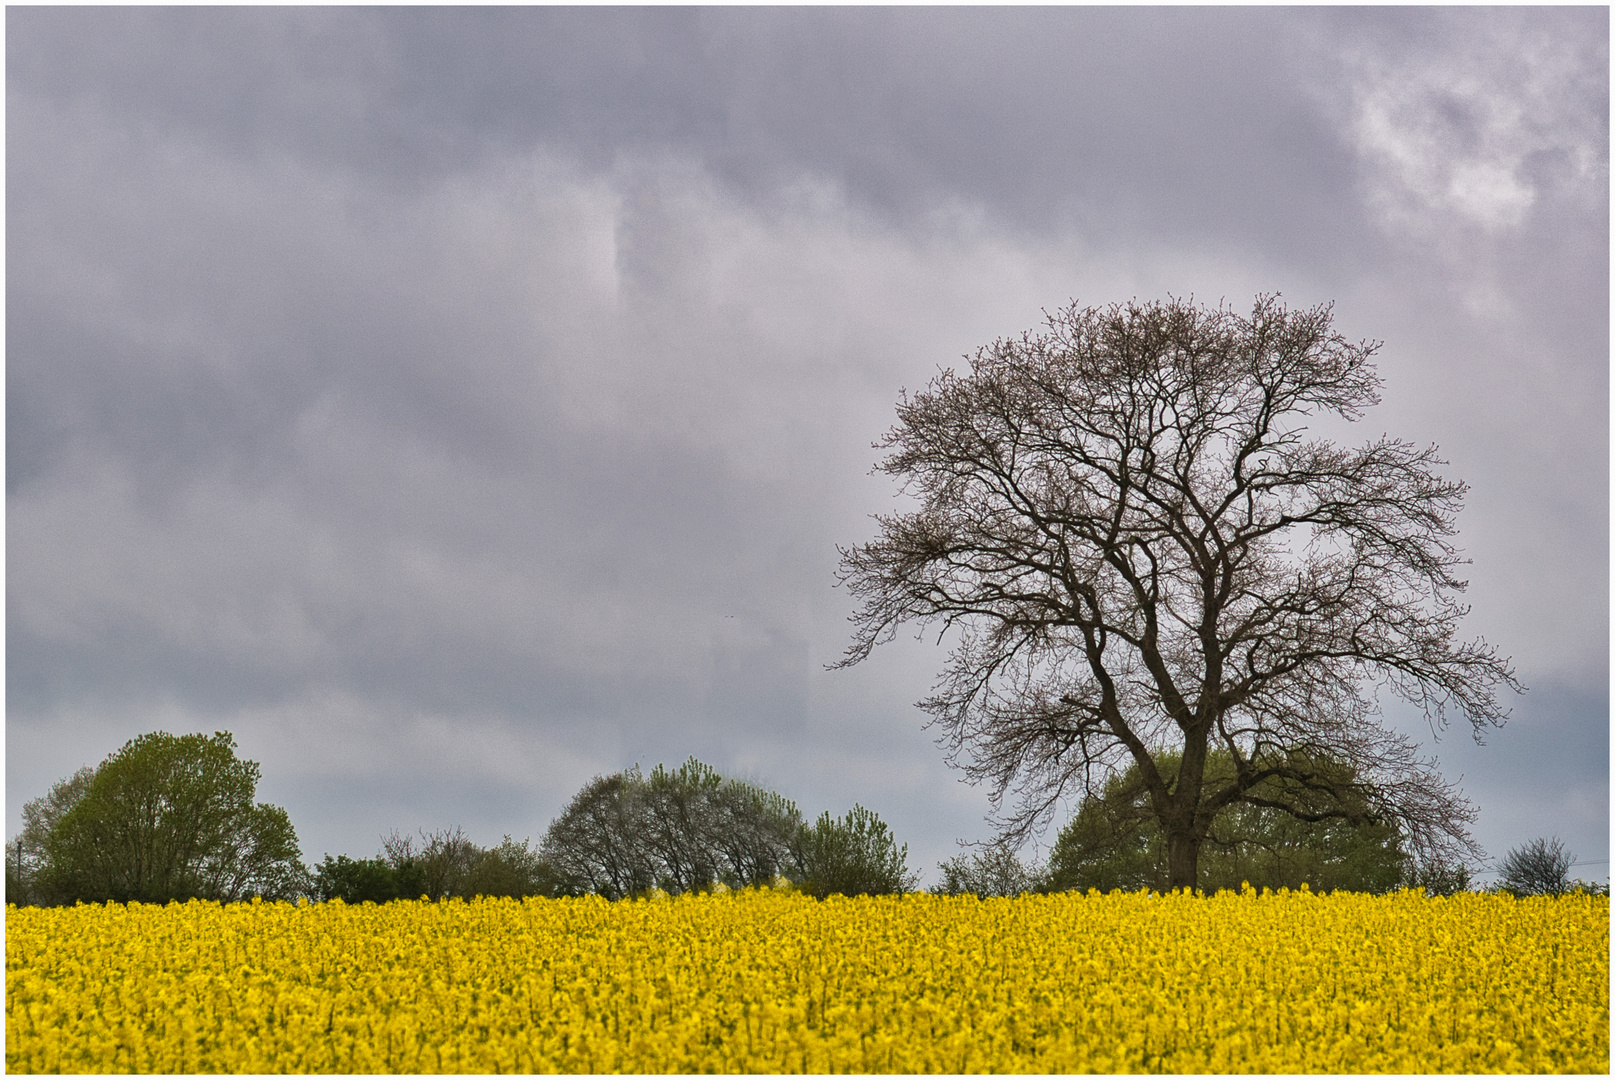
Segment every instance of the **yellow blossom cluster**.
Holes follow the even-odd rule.
[[[1332,894],[1065,894],[984,900],[928,896],[816,900],[769,890],[608,903],[597,898],[407,902],[377,905],[250,903],[6,908],[6,1068],[20,1072],[1068,1072],[1608,1072],[1609,1059],[1609,908],[1607,898]]]

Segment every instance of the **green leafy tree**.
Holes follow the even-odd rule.
[[[1212,822],[1200,852],[1198,887],[1208,892],[1239,888],[1245,881],[1256,887],[1297,888],[1304,882],[1317,891],[1340,890],[1382,892],[1410,883],[1411,863],[1395,825],[1374,817],[1371,801],[1359,794],[1354,773],[1350,766],[1313,761],[1298,770],[1312,778],[1310,788],[1285,790],[1296,782],[1278,776],[1248,790],[1246,800],[1228,804]],[[1165,890],[1171,883],[1167,847],[1158,821],[1149,806],[1147,789],[1136,768],[1108,780],[1100,796],[1087,798],[1058,835],[1049,861],[1048,889]],[[1236,767],[1230,754],[1212,754],[1205,768],[1209,782],[1219,782]],[[1158,766],[1169,776],[1179,767],[1175,755],[1159,755]]]
[[[799,843],[805,876],[802,886],[805,891],[821,899],[832,894],[851,896],[900,893],[914,888],[916,882],[906,867],[907,845],[897,845],[888,827],[875,813],[856,804],[844,818],[835,818],[827,810],[813,825],[802,830]]]
[[[130,741],[86,776],[83,770],[25,809],[25,829],[15,842],[17,870],[35,902],[114,901],[164,902],[195,897],[230,901],[257,895],[270,899],[297,896],[308,884],[293,828],[284,809],[254,801],[259,774],[258,764],[238,758],[230,733],[176,736],[158,731]]]
[[[370,903],[382,903],[399,898],[398,883],[394,867],[384,858],[353,859],[345,855],[332,856],[327,854],[321,864],[313,869],[311,891],[316,899],[323,901],[339,899],[348,904]]]
[[[498,845],[482,850],[462,884],[463,896],[505,897],[552,896],[557,894],[559,882],[553,868],[527,840],[516,842],[507,834]]]

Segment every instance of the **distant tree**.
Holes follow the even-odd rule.
[[[1437,862],[1411,867],[1407,883],[1410,887],[1419,888],[1429,895],[1438,896],[1449,896],[1470,890],[1471,884],[1471,873],[1464,864],[1457,862]]]
[[[321,864],[314,868],[311,881],[311,891],[315,899],[326,901],[339,899],[348,904],[370,903],[382,903],[399,898],[398,884],[393,866],[384,858],[353,859],[345,855],[332,856],[327,854]]]
[[[675,894],[707,887],[718,881],[722,873],[719,836],[725,826],[719,797],[724,781],[712,768],[692,758],[674,772],[659,764],[636,790],[638,835],[653,864],[657,887]]]
[[[54,785],[47,794],[26,803],[22,809],[23,829],[6,847],[6,900],[21,905],[35,905],[47,902],[42,890],[42,878],[46,865],[46,843],[59,820],[84,797],[96,770],[87,766]]]
[[[458,826],[430,833],[420,832],[420,840],[394,832],[383,841],[383,848],[387,860],[393,868],[401,897],[414,898],[421,896],[433,901],[447,897],[464,896],[467,883],[484,854]]]
[[[1041,884],[1039,876],[1023,864],[1010,846],[1004,843],[996,843],[976,851],[960,854],[939,864],[942,879],[932,891],[945,895],[971,894],[980,897],[1014,897],[1023,893],[1037,891]]]
[[[1548,895],[1556,896],[1570,890],[1569,871],[1574,862],[1574,855],[1568,851],[1562,841],[1556,837],[1552,839],[1538,838],[1511,850],[1500,863],[1500,887],[1519,896]]]
[[[744,781],[726,780],[715,793],[716,818],[710,844],[718,856],[722,882],[732,887],[768,885],[781,878],[796,880],[804,874],[798,842],[803,819],[794,802],[777,793]]]
[[[636,768],[590,781],[551,825],[539,849],[563,893],[593,893],[613,899],[640,894],[656,887],[675,893],[724,884],[735,888],[768,883],[780,876],[800,877],[800,859],[795,847],[801,818],[793,802],[743,781],[724,778],[693,757],[676,771],[658,765],[647,778]]]
[[[1276,775],[1251,790],[1252,801],[1231,803],[1213,820],[1201,850],[1197,886],[1207,892],[1240,888],[1245,881],[1256,887],[1295,888],[1306,882],[1315,891],[1347,890],[1380,893],[1402,886],[1413,868],[1395,825],[1373,817],[1371,800],[1361,793],[1351,766],[1310,762],[1300,769],[1313,778],[1311,789],[1286,790],[1296,782]],[[1050,889],[1165,890],[1169,887],[1168,854],[1159,824],[1150,808],[1147,788],[1136,767],[1110,780],[1099,796],[1089,796],[1058,835],[1050,857],[1047,885]],[[1210,783],[1223,783],[1236,766],[1230,755],[1218,752],[1209,756],[1205,776]],[[1180,765],[1175,755],[1160,754],[1157,765],[1168,778]],[[1316,821],[1296,816],[1310,806],[1315,807]]]
[[[260,767],[237,757],[230,733],[176,736],[159,732],[135,738],[87,774],[82,770],[24,809],[24,831],[13,843],[16,882],[36,902],[121,901],[161,902],[195,897],[229,901],[260,895],[267,899],[295,897],[307,884],[294,831],[284,809],[254,801]]]
[[[1274,297],[1259,297],[1248,317],[1179,300],[1059,310],[1046,329],[979,349],[967,375],[947,371],[900,404],[879,470],[902,480],[918,508],[880,518],[876,539],[842,551],[841,580],[857,600],[854,637],[841,666],[855,664],[906,625],[956,632],[956,644],[935,695],[923,703],[967,776],[990,783],[995,804],[1015,790],[1021,803],[999,820],[1009,837],[1038,828],[1071,792],[1098,796],[1109,774],[1135,768],[1165,848],[1168,885],[1193,886],[1214,824],[1236,803],[1317,820],[1320,795],[1367,799],[1378,819],[1395,824],[1422,862],[1477,850],[1466,831],[1475,811],[1372,707],[1375,685],[1415,703],[1437,724],[1454,711],[1481,732],[1505,719],[1496,689],[1519,687],[1507,663],[1482,641],[1459,641],[1462,559],[1451,541],[1465,485],[1438,475],[1438,451],[1383,437],[1352,449],[1307,433],[1318,417],[1355,421],[1379,399],[1372,343],[1351,343],[1334,331],[1328,306],[1291,312]],[[1358,780],[1350,794],[1329,777],[1337,762],[1350,763]],[[1213,749],[1227,753],[1236,767],[1213,780],[1206,772]]]
[[[781,878],[800,884],[815,895],[895,892],[914,886],[906,867],[906,846],[899,848],[880,818],[858,805],[842,820],[825,813],[813,826],[805,826],[794,802],[747,782],[724,778],[693,757],[676,771],[658,765],[647,778],[636,768],[589,782],[550,826],[538,851],[561,894],[598,894],[611,900],[641,894],[657,888],[676,893],[724,885],[737,888],[769,884]]]
[[[826,812],[811,826],[801,831],[800,848],[805,877],[801,888],[820,899],[836,893],[848,896],[893,894],[913,889],[916,882],[906,867],[907,845],[896,845],[888,826],[874,813],[856,804],[844,818],[836,818]]]
[[[557,894],[558,880],[554,870],[526,840],[516,842],[507,834],[499,844],[491,848],[483,849],[461,885],[465,896],[505,897],[552,896]]]
[[[647,892],[656,884],[659,868],[645,836],[641,776],[634,770],[594,779],[578,793],[548,829],[540,847],[542,855],[555,869],[561,891],[571,895],[596,894],[612,900]]]

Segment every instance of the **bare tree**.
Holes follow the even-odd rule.
[[[1037,890],[1040,885],[1039,876],[1020,861],[1014,849],[1005,842],[978,845],[974,851],[962,852],[951,859],[938,863],[942,878],[932,891],[941,895],[973,894],[979,898],[996,897],[1011,897]]]
[[[977,352],[969,375],[946,371],[898,406],[899,422],[876,447],[892,452],[877,469],[900,478],[920,509],[877,518],[880,536],[843,552],[840,579],[858,601],[854,639],[838,667],[857,663],[906,623],[958,636],[933,697],[921,703],[967,776],[990,784],[1007,838],[1043,824],[1068,793],[1101,791],[1105,777],[1136,764],[1166,839],[1170,886],[1196,885],[1199,848],[1218,813],[1233,802],[1274,806],[1304,820],[1368,816],[1397,824],[1423,859],[1476,850],[1466,828],[1475,813],[1406,739],[1379,723],[1374,695],[1383,688],[1420,706],[1436,726],[1454,711],[1480,732],[1503,721],[1497,686],[1518,688],[1508,664],[1483,642],[1457,642],[1461,559],[1451,541],[1465,485],[1436,475],[1437,451],[1384,437],[1353,449],[1305,433],[1313,414],[1356,420],[1379,399],[1372,343],[1351,344],[1333,330],[1329,306],[1292,313],[1274,297],[1258,297],[1250,317],[1176,300],[1060,310],[1043,333],[998,341]],[[1232,754],[1233,776],[1208,782],[1205,763],[1213,746]],[[1276,799],[1255,790],[1276,777],[1307,799]],[[1180,756],[1173,775],[1157,767],[1163,752]]]
[[[1552,839],[1538,838],[1510,851],[1499,866],[1501,887],[1519,896],[1546,895],[1558,896],[1570,889],[1569,872],[1575,857],[1558,837]]]

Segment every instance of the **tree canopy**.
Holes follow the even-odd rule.
[[[284,809],[255,801],[259,765],[239,758],[229,732],[177,736],[158,732],[136,737],[92,770],[82,770],[24,808],[24,830],[8,851],[8,887],[32,902],[127,901],[162,902],[192,898],[235,900],[257,895],[272,899],[296,896],[306,884],[295,832]]]
[[[1307,432],[1311,421],[1357,421],[1379,398],[1372,343],[1352,343],[1333,330],[1329,306],[1291,312],[1274,297],[1259,297],[1248,317],[1179,300],[1059,310],[1042,333],[1000,340],[978,351],[967,375],[947,370],[898,405],[898,423],[877,446],[891,452],[877,468],[901,480],[918,509],[879,517],[877,538],[842,551],[841,580],[857,601],[854,636],[841,665],[857,663],[906,624],[953,634],[954,647],[934,695],[922,703],[965,774],[990,785],[1006,836],[1025,836],[1070,796],[1101,793],[1107,778],[1133,768],[1165,843],[1170,885],[1197,885],[1201,850],[1216,823],[1236,804],[1279,810],[1305,821],[1365,813],[1397,828],[1415,855],[1430,863],[1475,849],[1467,830],[1475,811],[1409,740],[1378,719],[1374,695],[1383,690],[1414,702],[1437,726],[1456,713],[1481,732],[1506,718],[1496,690],[1517,685],[1508,664],[1484,642],[1458,640],[1462,559],[1451,541],[1465,485],[1438,475],[1438,451],[1384,436],[1351,449]],[[1213,748],[1233,764],[1225,774],[1207,771]]]

